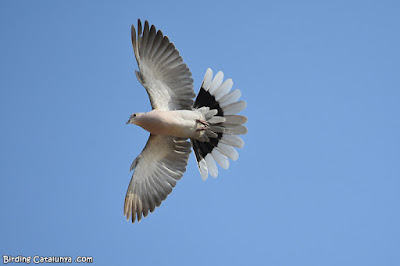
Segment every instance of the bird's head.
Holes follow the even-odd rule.
[[[138,122],[141,115],[143,115],[143,113],[135,113],[131,115],[129,119],[126,123],[127,124],[133,124],[138,125]]]

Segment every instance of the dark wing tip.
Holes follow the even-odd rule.
[[[131,38],[133,46],[135,47],[136,41],[136,31],[134,26],[132,23],[131,28]]]
[[[138,35],[140,36],[142,32],[142,24],[140,19],[138,19]]]

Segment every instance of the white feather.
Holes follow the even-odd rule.
[[[209,131],[210,130],[216,133],[223,133],[225,132],[225,128],[221,126],[214,125],[210,125],[209,127]]]
[[[248,130],[247,127],[246,127],[242,125],[237,125],[233,126],[225,127],[225,132],[226,134],[237,135],[242,135],[247,134]]]
[[[222,123],[226,121],[226,118],[221,116],[215,116],[213,117],[206,122],[209,122],[211,124],[215,124]]]
[[[221,86],[223,79],[224,75],[222,71],[219,71],[214,78],[209,89],[210,94],[213,95],[214,95],[214,93],[217,89],[217,88]]]
[[[244,144],[244,141],[239,137],[235,135],[230,135],[226,134],[220,139],[220,143],[221,142],[228,145],[239,148],[243,148]]]
[[[238,158],[238,154],[236,150],[232,147],[220,142],[219,142],[217,147],[216,148],[219,152],[226,156],[234,161],[236,161]]]
[[[202,180],[205,181],[208,177],[208,170],[207,165],[204,159],[203,159],[199,161],[199,168]]]
[[[231,89],[233,85],[233,83],[232,79],[228,79],[214,92],[214,96],[217,101],[219,101],[219,99],[228,93]]]
[[[239,89],[235,89],[237,90],[232,91],[224,96],[219,100],[220,104],[221,108],[222,107],[237,101],[241,96],[241,91]]]
[[[227,115],[225,116],[224,116],[226,120],[225,119],[225,124],[234,124],[238,125],[243,124],[247,122],[247,117],[239,115]]]
[[[238,101],[240,102],[235,102],[223,107],[222,109],[225,115],[233,115],[237,113],[238,113],[246,108],[247,104],[245,101]]]
[[[216,162],[224,169],[228,169],[229,167],[229,161],[227,157],[219,152],[218,150],[214,149],[213,149],[211,153]]]
[[[209,90],[212,80],[213,72],[209,67],[206,72],[203,80],[203,84],[202,87],[207,91]]]
[[[211,118],[217,114],[218,112],[218,110],[216,109],[211,109],[213,110],[209,110],[205,115],[205,117],[207,120]]]
[[[218,176],[218,169],[214,160],[211,154],[207,154],[204,159],[205,159],[209,171],[211,176],[215,178]]]

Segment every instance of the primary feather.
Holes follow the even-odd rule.
[[[137,37],[135,28],[132,24],[131,32],[133,48],[139,68],[138,79],[145,88],[148,93],[153,109],[172,110],[191,110],[193,103],[193,99],[195,95],[193,88],[193,80],[191,77],[191,73],[173,43],[170,42],[167,36],[163,36],[163,33],[159,30],[157,31],[153,25],[149,31],[149,23],[145,21],[143,33],[140,20],[139,19]]]

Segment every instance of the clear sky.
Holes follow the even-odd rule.
[[[400,3],[396,1],[263,1],[196,1],[88,1],[0,1],[0,214],[0,255],[45,256],[93,256],[96,265],[362,265],[400,266],[400,140]],[[146,18],[173,41],[193,74],[196,93],[208,66],[215,71],[222,70],[242,92],[242,99],[247,101],[248,133],[238,161],[232,162],[229,170],[220,169],[219,178],[202,181],[192,153],[185,175],[163,205],[139,223],[132,224],[123,217],[124,198],[131,175],[128,167],[146,143],[149,134],[139,127],[125,124],[131,114],[151,110],[147,94],[134,75],[136,65],[130,39],[130,25]]]

